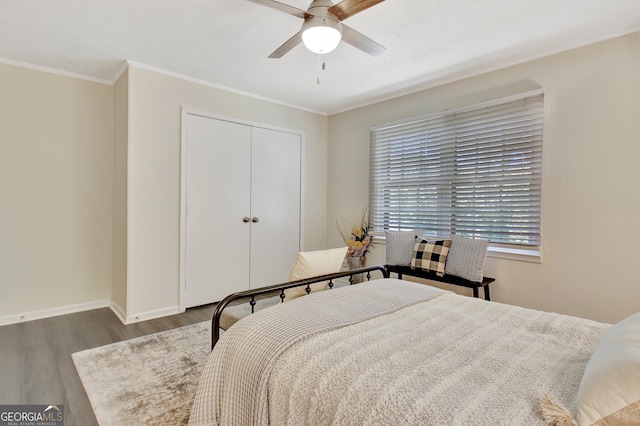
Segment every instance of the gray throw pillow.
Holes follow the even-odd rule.
[[[416,236],[418,235],[418,231],[386,231],[386,265],[410,266],[416,241]]]
[[[483,239],[477,239],[451,234],[452,241],[445,268],[446,274],[454,275],[475,282],[482,282],[483,278],[483,270],[487,251],[489,244],[489,240]]]

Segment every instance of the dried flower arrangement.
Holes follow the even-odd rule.
[[[364,209],[360,217],[355,220],[344,220],[341,222],[336,221],[337,228],[340,235],[348,247],[347,257],[355,257],[364,258],[370,249],[374,242],[373,237],[369,233],[368,209]]]

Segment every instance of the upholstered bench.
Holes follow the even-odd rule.
[[[438,276],[435,272],[412,268],[410,266],[392,265],[385,265],[386,270],[390,273],[392,272],[397,274],[399,280],[403,275],[407,275],[429,280],[470,288],[473,290],[473,296],[477,298],[480,296],[478,290],[481,286],[484,291],[484,300],[490,300],[490,295],[489,284],[496,280],[496,279],[484,276],[482,282],[475,282],[450,274],[444,274],[444,276]]]

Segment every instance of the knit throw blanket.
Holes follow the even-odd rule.
[[[200,381],[189,421],[189,425],[259,425],[268,424],[267,390],[270,371],[279,354],[298,341],[317,333],[352,324],[397,310],[440,295],[442,291],[431,287],[394,279],[387,279],[314,293],[300,298],[259,311],[239,321],[223,334],[210,356]]]
[[[505,425],[543,425],[544,421],[538,412],[539,398],[546,396],[572,409],[583,369],[600,337],[609,326],[590,321],[459,296],[421,285],[398,280],[382,280],[337,291],[332,290],[308,296],[284,309],[267,309],[237,323],[225,334],[212,354],[198,390],[190,424],[265,424],[314,424]],[[281,327],[292,322],[300,327]]]

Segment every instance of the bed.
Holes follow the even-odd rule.
[[[366,425],[520,425],[640,424],[640,313],[612,325],[466,297],[426,285],[384,277],[361,284],[318,292],[251,314],[228,329],[215,344],[201,378],[190,419],[190,425],[299,425]]]

